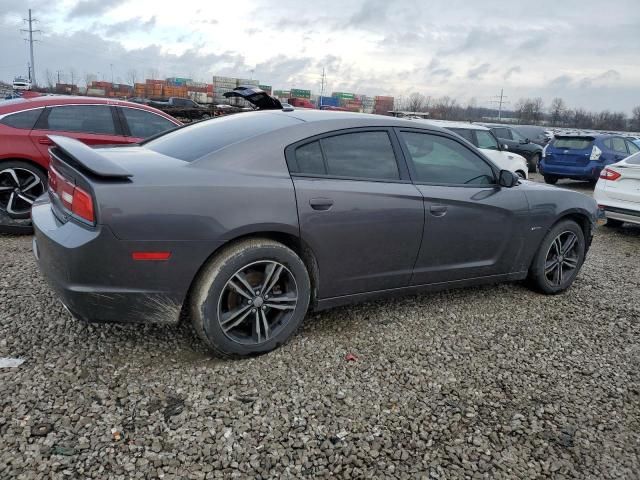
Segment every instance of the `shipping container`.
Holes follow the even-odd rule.
[[[344,92],[334,92],[333,91],[332,96],[335,97],[342,99],[355,99],[355,95],[354,93]]]
[[[87,91],[87,96],[104,97],[106,93],[105,89],[101,88],[88,88]]]
[[[309,90],[299,89],[294,88],[290,89],[290,96],[291,98],[295,98],[310,99],[311,95],[311,91]]]
[[[323,96],[318,98],[318,105],[321,106],[326,106],[339,107],[339,99],[336,97],[331,97]]]
[[[266,92],[268,95],[272,95],[272,86],[268,85],[259,85],[259,88]]]

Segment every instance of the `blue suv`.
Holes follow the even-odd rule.
[[[555,184],[560,178],[567,178],[576,180],[589,181],[594,183],[598,180],[601,170],[606,166],[619,161],[634,153],[640,152],[640,148],[630,140],[620,136],[608,134],[559,134],[543,149],[543,157],[539,164],[540,170],[547,184]]]

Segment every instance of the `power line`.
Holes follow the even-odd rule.
[[[41,30],[33,30],[33,25],[38,20],[32,17],[32,11],[30,8],[28,11],[28,19],[23,19],[23,21],[28,22],[28,29],[22,29],[19,31],[29,34],[28,43],[29,41],[30,54],[29,79],[34,86],[37,84],[36,79],[35,71],[34,52],[34,42],[38,40],[33,40],[33,33],[41,33]]]

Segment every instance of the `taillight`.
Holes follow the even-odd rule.
[[[546,154],[548,146],[548,144],[547,144],[543,147],[542,154],[542,158],[546,158]]]
[[[75,215],[84,220],[91,223],[95,223],[95,218],[93,204],[93,200],[90,194],[67,179],[63,176],[51,165],[49,168],[49,189],[58,196],[64,208]]]
[[[608,180],[610,181],[614,181],[621,177],[621,175],[619,172],[612,170],[608,168],[603,169],[600,174],[600,179]]]
[[[602,153],[601,149],[600,149],[595,145],[594,145],[590,156],[590,160],[599,160]]]

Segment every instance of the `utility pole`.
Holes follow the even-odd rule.
[[[503,105],[507,105],[511,102],[507,101],[508,97],[504,95],[504,89],[501,89],[500,95],[499,96],[491,97],[494,99],[489,102],[493,104],[498,104],[498,119],[500,122],[502,113]]]
[[[29,79],[34,87],[37,84],[36,79],[34,57],[34,42],[38,40],[33,40],[33,33],[41,33],[41,30],[33,30],[33,24],[38,21],[32,17],[32,11],[30,8],[28,11],[28,19],[22,19],[28,23],[28,29],[20,29],[21,32],[30,34],[28,40],[30,48],[30,64]]]
[[[56,71],[57,75],[57,83],[60,84],[60,72],[62,71],[58,70]]]
[[[325,75],[325,69],[323,66],[321,81],[321,90],[319,106],[322,107],[322,100],[324,95]]]
[[[111,82],[113,86],[114,83],[114,79],[113,68],[113,64],[110,64],[111,74]]]

